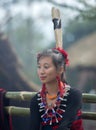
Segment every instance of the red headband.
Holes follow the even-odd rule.
[[[58,47],[59,48],[53,48],[53,50],[57,50],[64,56],[66,65],[69,65],[69,61],[67,52],[63,49]]]

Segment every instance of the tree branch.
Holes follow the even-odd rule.
[[[60,4],[52,0],[49,0],[47,1],[58,6],[66,8],[80,12],[84,11],[83,10],[79,8],[75,7],[65,4]]]

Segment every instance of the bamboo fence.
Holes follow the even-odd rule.
[[[35,92],[31,92],[23,91],[15,92],[11,91],[13,92],[6,92],[5,97],[6,98],[13,100],[17,100],[20,101],[18,100],[23,101],[30,101],[30,99],[37,93]],[[7,113],[11,115],[22,116],[28,116],[30,113],[30,108],[24,107],[10,106],[6,106],[5,109]],[[96,103],[96,94],[91,94],[83,93],[82,96],[83,103]],[[96,112],[83,111],[82,114],[83,119],[94,120],[96,120]]]

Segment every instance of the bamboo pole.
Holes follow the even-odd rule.
[[[82,113],[82,117],[83,119],[92,120],[96,120],[96,112],[87,112],[83,111]]]
[[[37,92],[22,91],[20,92],[21,91],[17,92],[14,91],[15,92],[11,91],[13,92],[6,92],[5,97],[6,98],[8,98],[12,100],[16,100],[29,101]],[[31,109],[22,107],[10,106],[6,106],[5,109],[6,112],[11,115],[22,116],[28,116],[30,114],[30,110]],[[96,94],[92,94],[84,93],[82,95],[83,103],[96,103]],[[83,119],[94,120],[96,120],[96,112],[83,112],[82,115]]]
[[[9,107],[5,107],[5,110],[8,114],[18,116],[26,116],[30,115],[30,109],[28,108],[21,107],[11,106],[7,106]],[[87,112],[83,111],[82,114],[83,119],[94,120],[96,120],[96,112]]]
[[[30,109],[28,108],[21,107],[11,106],[7,106],[6,105],[5,110],[9,115],[22,116],[28,116],[30,113]]]
[[[6,92],[5,97],[13,100],[18,100],[27,101],[31,99],[37,92],[21,91],[22,92],[18,91],[20,92],[11,91],[13,92],[9,91],[11,92]],[[83,104],[84,103],[96,103],[96,94],[94,94],[82,93]]]
[[[94,94],[82,93],[82,98],[84,103],[96,103],[96,94]]]
[[[15,91],[17,92],[13,91],[12,92],[10,91],[8,92],[6,92],[5,97],[10,99],[17,100],[27,101],[31,99],[37,92],[33,92],[25,91]]]
[[[56,44],[56,48],[59,47],[59,48],[63,48],[63,44],[62,35],[62,30],[61,23],[60,12],[58,8],[57,10],[54,6],[52,9],[52,19],[54,27],[54,31]]]

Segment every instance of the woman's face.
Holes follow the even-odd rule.
[[[54,65],[51,57],[49,57],[45,56],[47,57],[42,57],[39,59],[37,73],[38,71],[38,75],[42,83],[48,84],[49,83],[56,81],[56,77],[58,74],[56,67]]]

